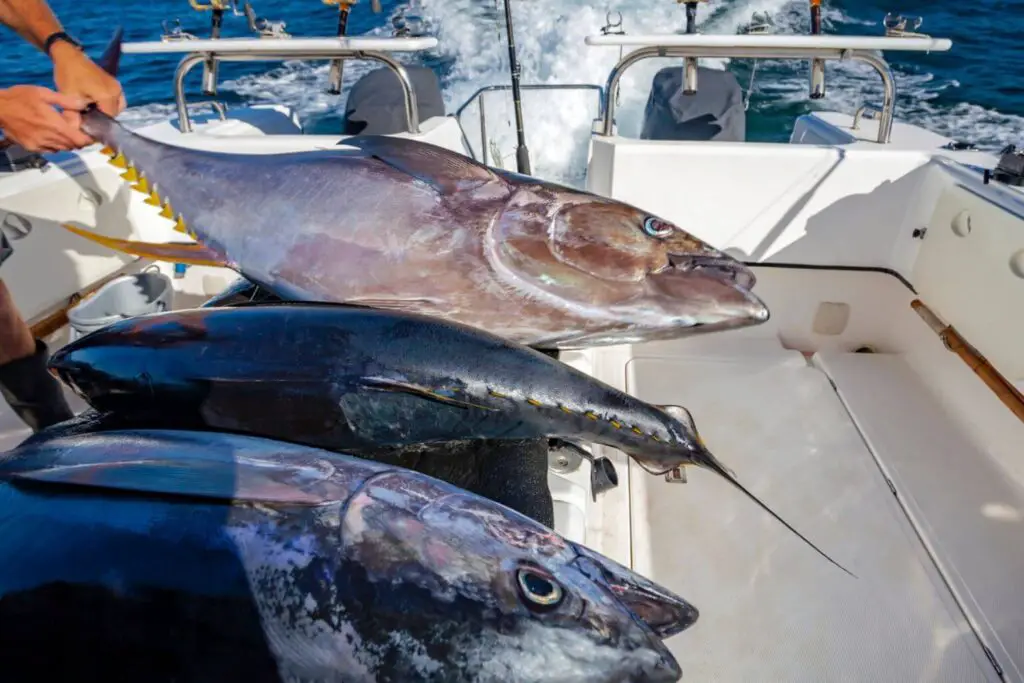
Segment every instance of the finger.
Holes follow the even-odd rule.
[[[77,149],[87,146],[94,142],[93,138],[81,130],[81,115],[76,111],[70,110],[66,110],[62,113],[62,117],[68,125],[68,129],[67,133]]]
[[[66,110],[74,110],[81,111],[87,106],[88,102],[86,99],[79,96],[71,95],[45,89],[44,88],[40,94],[40,99],[47,104],[58,106]]]
[[[51,145],[55,145],[61,150],[68,150],[73,149],[77,146],[75,142],[75,129],[70,127],[66,121],[55,110],[46,107],[40,112],[38,130],[41,138]]]
[[[67,123],[71,127],[75,129],[80,128],[82,120],[80,112],[73,110],[64,110],[61,114],[61,116]]]
[[[55,137],[45,133],[36,135],[29,145],[25,145],[28,150],[40,153],[53,153],[63,151],[63,147],[60,141]]]
[[[123,111],[124,107],[123,103],[125,98],[122,91],[118,91],[117,93],[97,103],[100,109],[106,114],[111,117],[115,117]]]

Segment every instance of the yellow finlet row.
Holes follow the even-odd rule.
[[[131,188],[148,196],[143,202],[161,209],[159,216],[175,221],[174,230],[186,234],[196,240],[196,234],[188,229],[182,217],[174,213],[171,203],[163,201],[154,187],[150,186],[148,179],[129,162],[125,155],[109,147],[103,147],[101,153],[111,158],[109,162],[114,166],[125,170],[120,177],[131,183]]]

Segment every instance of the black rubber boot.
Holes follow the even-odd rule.
[[[48,347],[42,340],[36,339],[36,351],[29,356],[0,365],[0,392],[15,413],[35,432],[71,418],[75,415],[65,400],[61,383],[47,371],[47,363],[49,358]]]

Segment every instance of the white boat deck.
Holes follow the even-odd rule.
[[[979,411],[994,412],[1015,435],[1022,427],[958,358],[948,351],[908,306],[914,294],[890,274],[758,268],[758,289],[773,310],[773,319],[760,328],[633,347],[627,350],[587,352],[602,378],[651,403],[684,405],[691,410],[707,446],[760,498],[857,577],[852,578],[827,562],[718,475],[689,467],[687,484],[669,483],[632,465],[628,477],[628,504],[613,503],[623,523],[615,530],[615,512],[602,511],[606,526],[586,541],[693,602],[702,613],[696,625],[667,641],[690,681],[999,681],[985,646],[1009,680],[1020,680],[1024,651],[1024,595],[1017,591],[1024,568],[1024,488],[998,451],[986,448],[971,429],[974,415],[952,413],[936,397],[952,390]],[[812,332],[820,301],[848,302],[851,312],[843,335],[833,336]],[[877,353],[852,352],[869,343]]]
[[[647,401],[684,404],[691,409],[706,441],[747,486],[822,549],[858,576],[854,579],[839,571],[714,473],[689,470],[689,483],[681,485],[637,473],[632,477],[634,564],[639,571],[685,596],[702,610],[698,624],[669,643],[691,680],[756,681],[998,681],[973,632],[942,581],[827,376],[798,352],[769,347],[761,354],[730,358],[635,359],[629,372],[630,388]],[[869,361],[890,359],[860,356]]]

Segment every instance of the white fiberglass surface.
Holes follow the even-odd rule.
[[[687,484],[669,483],[635,468],[631,471],[633,568],[683,596],[701,611],[696,625],[667,641],[690,681],[973,681],[998,680],[974,634],[936,570],[825,374],[809,365],[800,352],[774,352],[734,357],[635,358],[627,366],[628,391],[647,401],[688,406],[708,446],[747,487],[816,544],[857,576],[852,578],[822,558],[723,479],[708,471],[689,468]]]

